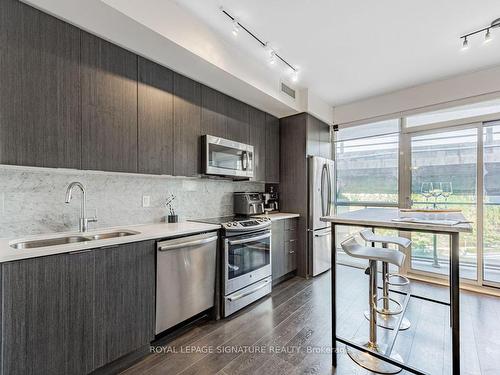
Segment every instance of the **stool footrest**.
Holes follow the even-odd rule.
[[[377,313],[384,315],[397,315],[401,313],[402,313],[403,309],[402,304],[396,300],[392,298],[388,297],[379,297],[379,298],[373,301],[374,305],[374,308]],[[397,305],[397,309],[393,310],[388,310],[383,308],[379,309],[377,305],[379,300],[380,301],[387,300],[396,304]]]
[[[409,284],[410,282],[408,278],[402,275],[398,274],[387,274],[386,279],[386,281],[389,285],[394,286],[405,286]],[[391,281],[391,278],[398,278],[403,281]]]

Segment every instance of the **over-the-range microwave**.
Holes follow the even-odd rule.
[[[243,179],[254,177],[254,148],[253,146],[205,134],[202,138],[202,154],[203,172],[208,175],[231,176]]]

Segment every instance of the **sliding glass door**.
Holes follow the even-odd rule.
[[[460,211],[473,226],[473,233],[460,235],[460,275],[463,281],[480,286],[500,287],[500,121],[478,118],[474,124],[450,122],[433,123],[426,117],[425,122],[415,123],[422,115],[403,119],[404,126],[399,130],[397,120],[367,124],[339,130],[336,136],[335,148],[337,188],[335,212],[340,213],[370,207],[426,208],[454,210]],[[417,233],[399,233],[411,237],[412,242],[402,273],[445,279],[449,272],[450,249],[448,236]],[[338,227],[338,242],[359,230],[355,228]],[[344,254],[338,246],[340,262],[363,266]],[[446,218],[447,212],[432,213],[437,219]],[[396,235],[396,231],[390,231],[389,235]],[[500,118],[499,112],[493,118]]]
[[[483,257],[483,278],[485,284],[500,285],[500,122],[486,124],[483,128],[483,180],[484,190],[483,203]]]
[[[461,236],[460,272],[462,278],[477,280],[477,249],[477,154],[478,126],[457,129],[441,129],[437,131],[417,132],[410,135],[410,144],[411,196],[412,208],[455,209],[463,212],[464,216],[473,223],[474,233]],[[445,235],[435,235],[419,233],[411,233],[412,242],[409,272],[422,273],[432,275],[447,275],[449,271],[449,237]]]

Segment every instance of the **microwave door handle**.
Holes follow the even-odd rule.
[[[242,170],[247,170],[248,166],[248,153],[245,151],[243,151],[242,154]]]

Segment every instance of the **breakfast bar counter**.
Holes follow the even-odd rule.
[[[450,273],[449,277],[450,293],[450,307],[450,320],[452,332],[452,373],[456,375],[460,374],[460,342],[459,289],[459,233],[472,233],[472,226],[460,212],[438,213],[433,214],[425,213],[402,212],[398,209],[376,208],[368,208],[337,215],[322,217],[322,221],[331,222],[332,239],[331,243],[332,275],[331,293],[332,297],[332,344],[333,348],[332,355],[332,366],[337,367],[337,357],[336,342],[338,341],[354,348],[368,353],[391,364],[415,374],[425,374],[419,370],[381,354],[366,350],[353,342],[337,335],[336,318],[336,229],[336,225],[374,228],[396,229],[411,232],[420,232],[450,235]],[[409,294],[410,297],[415,297],[438,303],[442,302]]]

